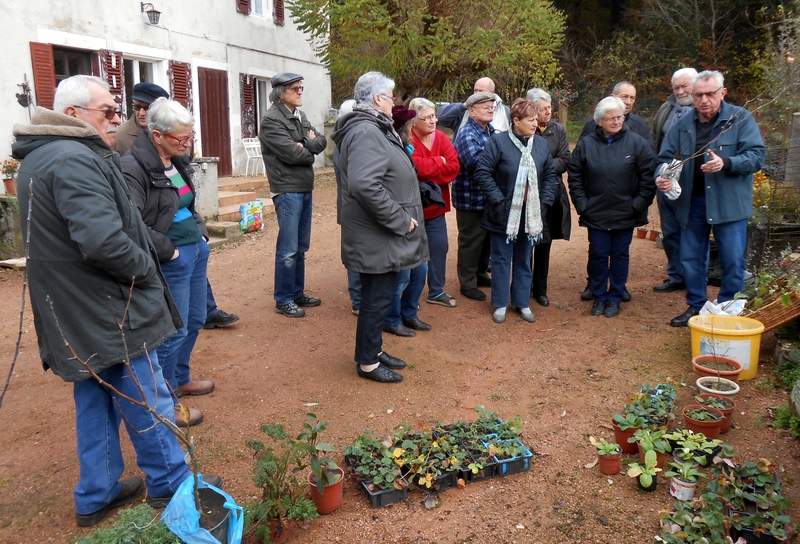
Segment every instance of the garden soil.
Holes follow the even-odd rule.
[[[192,357],[192,377],[216,381],[214,393],[185,399],[188,405],[205,411],[205,422],[192,429],[203,471],[222,475],[225,489],[242,505],[259,495],[252,481],[253,458],[244,441],[263,438],[260,425],[279,421],[298,433],[309,410],[331,424],[324,439],[337,447],[336,461],[342,461],[341,450],[367,428],[384,435],[399,424],[424,425],[476,418],[474,406],[485,406],[507,419],[519,415],[524,423],[523,440],[535,453],[530,471],[441,492],[437,508],[425,509],[421,491],[410,492],[406,502],[372,510],[353,478],[346,477],[343,508],[293,531],[290,543],[587,543],[626,544],[651,542],[658,531],[657,515],[674,503],[662,478],[655,493],[642,493],[624,473],[610,477],[585,466],[596,458],[588,436],[613,437],[609,422],[640,385],[673,379],[687,386],[679,390],[679,406],[688,404],[694,393],[689,329],[672,329],[667,322],[686,308],[683,292],[656,294],[651,288],[665,279],[665,256],[651,240],[633,239],[628,287],[634,296],[617,318],[591,317],[590,303],[579,300],[586,278],[587,236],[574,217],[573,240],[553,243],[547,309],[533,304],[536,323],[525,323],[512,310],[505,324],[492,323],[490,302],[475,302],[460,296],[456,273],[456,230],[454,213],[447,214],[450,236],[447,289],[460,303],[454,310],[422,301],[419,317],[434,328],[409,339],[384,335],[384,350],[409,362],[402,384],[386,385],[357,378],[353,359],[356,318],[351,312],[335,210],[335,184],[329,171],[318,174],[310,251],[307,255],[306,293],[323,299],[321,307],[308,309],[304,319],[290,319],[275,313],[272,293],[276,216],[267,216],[264,230],[212,252],[208,273],[220,307],[241,317],[234,327],[201,332]],[[41,367],[30,308],[26,307],[20,353],[0,415],[0,542],[68,542],[90,531],[76,527],[72,492],[78,478],[72,387]],[[771,458],[780,471],[788,499],[797,501],[799,442],[771,428],[771,408],[789,401],[787,391],[774,387],[772,356],[775,339],[770,333],[763,338],[758,378],[742,383],[732,431],[724,437],[744,459]],[[14,352],[18,329],[23,277],[17,270],[0,272],[0,375],[6,377]],[[123,443],[127,477],[140,474],[127,436]],[[800,520],[797,505],[790,512]]]

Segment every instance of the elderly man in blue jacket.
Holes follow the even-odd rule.
[[[698,313],[706,301],[706,274],[708,262],[709,234],[713,230],[722,269],[722,283],[717,298],[718,302],[730,301],[743,287],[747,220],[752,214],[753,174],[761,169],[764,160],[765,146],[754,118],[746,109],[731,105],[723,100],[727,92],[722,74],[717,71],[703,71],[693,79],[692,93],[695,111],[680,118],[666,136],[659,154],[659,161],[662,165],[657,171],[656,186],[665,193],[673,187],[671,178],[662,176],[664,165],[675,159],[683,162],[679,180],[681,193],[676,202],[675,212],[681,227],[680,257],[684,268],[687,288],[687,311],[671,320],[673,327],[687,326],[689,319]]]

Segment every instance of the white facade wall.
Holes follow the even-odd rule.
[[[245,73],[264,79],[283,71],[299,73],[305,77],[304,110],[312,124],[321,131],[330,107],[330,78],[303,34],[294,27],[288,7],[285,13],[285,26],[273,23],[272,0],[263,0],[264,16],[253,14],[246,16],[236,11],[236,0],[154,0],[154,7],[161,12],[159,26],[149,25],[138,0],[73,0],[56,2],[40,0],[27,0],[23,2],[3,2],[6,25],[4,45],[0,60],[0,93],[5,110],[0,119],[0,156],[3,160],[9,156],[13,124],[29,122],[27,110],[16,103],[15,93],[22,92],[21,84],[26,74],[36,100],[29,42],[33,41],[94,51],[106,49],[123,53],[123,58],[154,62],[154,82],[169,90],[167,71],[170,60],[191,63],[194,110],[197,122],[198,141],[194,149],[202,154],[202,141],[197,73],[199,67],[226,70],[228,77],[230,139],[234,175],[243,175],[246,161],[242,143],[239,73]]]

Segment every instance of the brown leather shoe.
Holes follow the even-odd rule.
[[[188,422],[184,419],[179,406],[175,406],[175,415],[176,425],[179,427],[190,427],[201,423],[205,416],[201,410],[187,407],[189,414]]]
[[[175,392],[177,397],[181,397],[185,395],[204,395],[213,391],[215,387],[215,382],[208,380],[192,380],[185,384],[178,386]]]

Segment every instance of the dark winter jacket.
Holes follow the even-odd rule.
[[[563,181],[563,174],[567,169],[570,157],[566,128],[552,118],[542,132],[542,136],[547,140],[557,176],[558,184],[553,205],[548,211],[545,226],[544,235],[540,243],[548,243],[555,239],[562,239],[569,240],[571,233],[571,210],[568,193]]]
[[[120,155],[124,155],[131,147],[143,128],[139,124],[135,113],[127,121],[118,127],[116,135],[116,140],[114,148]]]
[[[341,193],[341,249],[342,261],[348,270],[374,274],[411,269],[430,259],[416,169],[393,128],[391,119],[380,112],[377,117],[367,112],[355,111],[338,118],[332,137],[339,150],[339,161]],[[418,226],[407,233],[412,218],[418,222]]]
[[[694,111],[694,105],[681,106],[677,104],[677,100],[672,93],[663,104],[658,109],[653,121],[652,132],[655,145],[656,155],[660,150],[665,137],[672,125],[685,114]]]
[[[323,152],[327,144],[326,138],[310,125],[305,113],[301,111],[299,120],[282,102],[275,102],[270,107],[262,119],[259,135],[264,163],[266,168],[271,193],[308,192],[313,191],[314,179],[313,165],[315,160],[314,156]],[[315,138],[307,139],[308,131],[314,131]],[[296,144],[303,143],[302,147]]]
[[[648,142],[623,126],[609,144],[602,128],[598,126],[593,134],[580,140],[573,151],[568,170],[568,180],[570,196],[580,218],[579,225],[592,229],[607,230],[629,229],[648,223],[647,213],[656,191],[653,175],[655,168],[655,157]]]
[[[504,234],[507,226],[521,155],[520,151],[509,138],[509,132],[502,132],[493,135],[484,148],[475,171],[475,178],[486,198],[486,209],[482,222],[483,228],[490,232]],[[558,182],[548,144],[542,137],[534,137],[531,153],[537,169],[539,198],[544,223],[548,209],[553,205]]]
[[[173,243],[166,235],[180,206],[178,190],[164,173],[165,169],[157,150],[149,139],[150,131],[142,130],[130,150],[121,158],[121,168],[129,187],[135,203],[141,214],[157,252],[160,262],[166,262],[173,258],[175,248]],[[172,162],[195,196],[196,192],[191,179],[191,165],[187,156],[172,157]],[[202,235],[208,240],[208,230],[202,217],[196,212],[194,198],[189,208]]]
[[[119,168],[119,155],[105,144],[93,127],[75,118],[37,107],[30,125],[15,127],[14,158],[23,159],[19,176],[19,204],[24,240],[30,235],[28,273],[32,311],[43,365],[66,381],[78,381],[90,378],[88,371],[74,359],[65,342],[96,372],[120,363],[128,356],[134,358],[154,350],[182,325],[179,314],[169,295],[146,229]],[[32,208],[28,233],[27,212],[30,200]],[[117,325],[123,319],[124,342]]]
[[[651,132],[646,122],[640,117],[635,114],[630,113],[625,116],[624,126],[630,131],[644,138],[651,147],[651,149],[654,153],[658,152],[654,144]],[[590,118],[586,123],[579,137],[579,141],[586,136],[593,134],[597,126],[598,126],[594,118]]]

